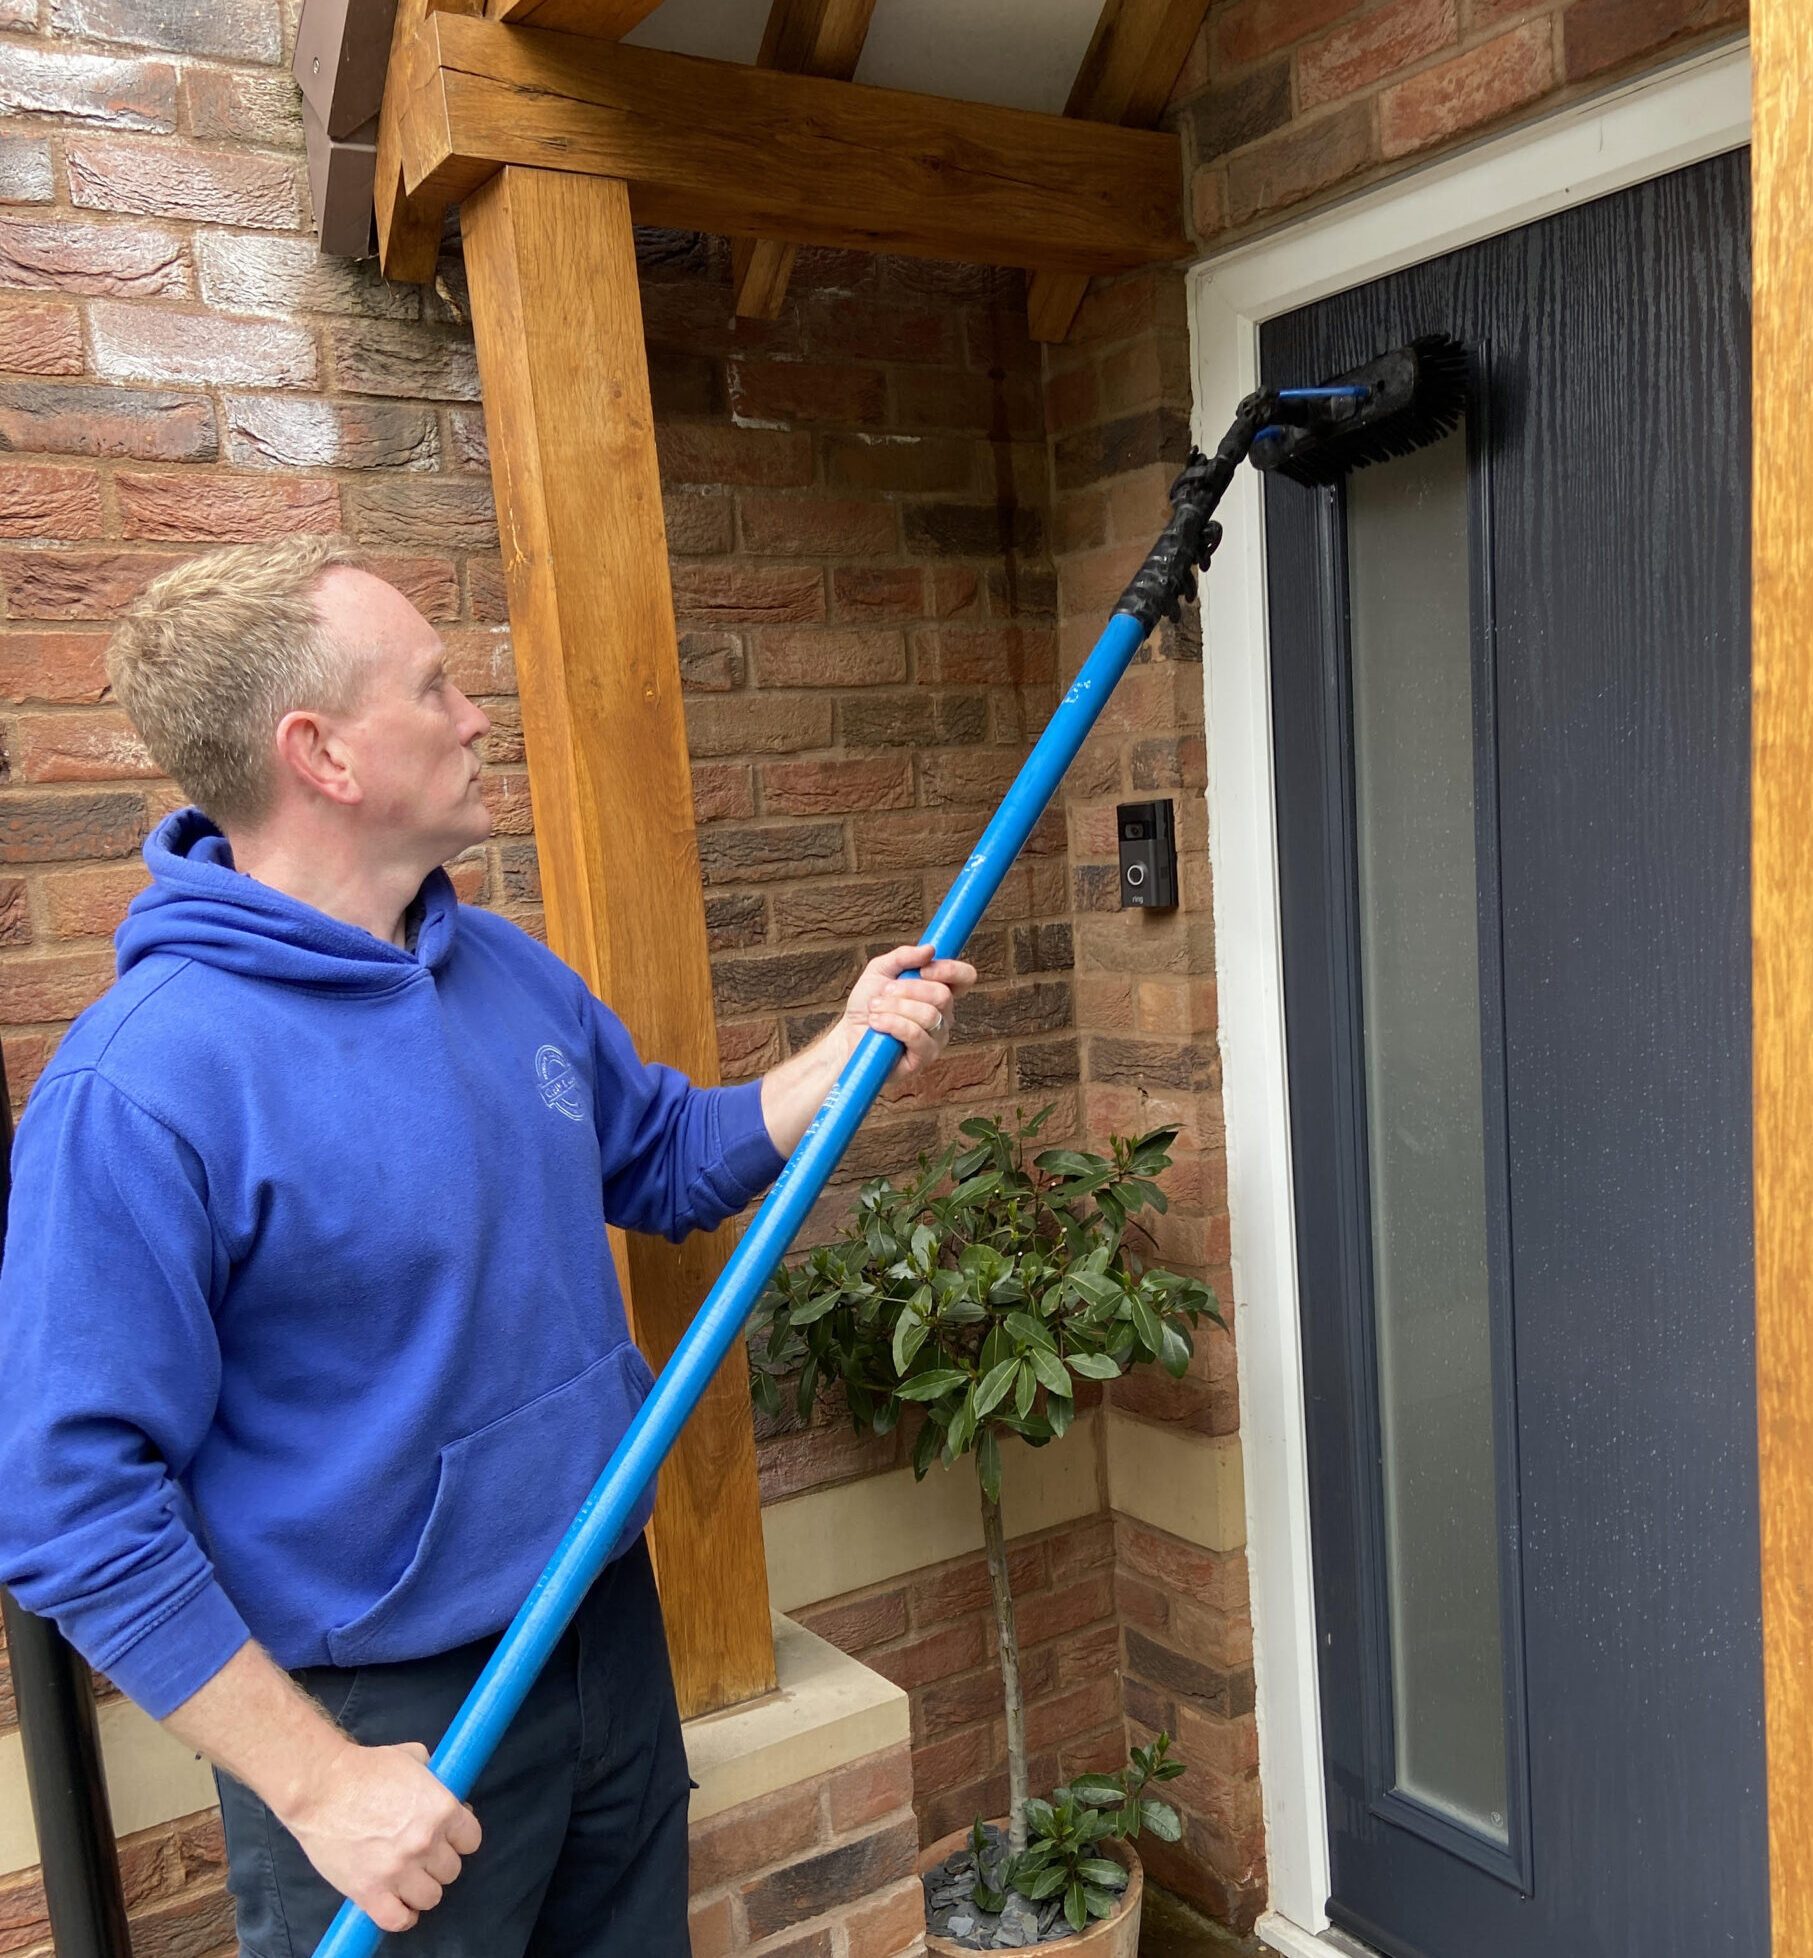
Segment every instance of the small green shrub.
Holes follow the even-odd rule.
[[[1036,1145],[1051,1108],[1008,1126],[977,1117],[960,1125],[965,1141],[919,1163],[917,1175],[900,1187],[882,1179],[865,1184],[842,1236],[776,1273],[756,1310],[752,1330],[752,1392],[765,1411],[778,1415],[788,1379],[800,1418],[807,1419],[822,1385],[839,1384],[855,1427],[886,1435],[906,1418],[920,1421],[910,1454],[916,1477],[974,1451],[1000,1649],[1008,1740],[1011,1850],[1016,1858],[1027,1850],[1027,1771],[1018,1648],[1000,1505],[1002,1434],[1015,1434],[1036,1448],[1062,1436],[1072,1422],[1077,1381],[1111,1381],[1139,1364],[1156,1363],[1178,1377],[1187,1369],[1199,1320],[1224,1321],[1207,1284],[1145,1263],[1143,1213],[1168,1207],[1158,1179],[1169,1165],[1174,1128],[1109,1139],[1109,1155]]]

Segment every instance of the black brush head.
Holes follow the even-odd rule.
[[[1369,391],[1357,407],[1346,399],[1314,404],[1305,426],[1269,429],[1252,444],[1253,466],[1311,486],[1333,485],[1354,468],[1404,455],[1444,436],[1458,426],[1466,406],[1469,370],[1465,347],[1447,334],[1427,334],[1341,376],[1328,386],[1363,386]]]

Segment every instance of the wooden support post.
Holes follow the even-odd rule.
[[[1804,401],[1813,377],[1813,246],[1805,222],[1813,200],[1813,14],[1802,0],[1756,0],[1750,15],[1755,81],[1754,137],[1753,944],[1756,1308],[1769,1829],[1774,1953],[1781,1958],[1813,1952],[1813,1561],[1813,1190],[1813,661],[1805,626],[1813,600],[1813,455],[1804,432]]]
[[[708,1084],[719,1078],[716,1036],[667,552],[628,193],[620,181],[511,167],[488,180],[462,214],[550,943],[623,1018],[643,1053]],[[662,1474],[652,1539],[683,1716],[691,1717],[771,1690],[775,1677],[747,1376],[740,1350],[722,1368]],[[651,1365],[663,1366],[729,1250],[728,1229],[674,1246],[658,1238],[613,1235],[633,1330]]]

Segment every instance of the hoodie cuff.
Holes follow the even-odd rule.
[[[99,1669],[152,1717],[160,1721],[208,1683],[249,1640],[250,1634],[240,1614],[217,1582],[210,1580],[184,1603]]]
[[[769,1134],[761,1111],[761,1082],[757,1080],[731,1088],[718,1090],[718,1117],[720,1152],[725,1177],[735,1184],[738,1194],[734,1207],[739,1210],[769,1187],[786,1163]]]

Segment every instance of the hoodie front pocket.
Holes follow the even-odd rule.
[[[625,1341],[575,1377],[498,1419],[441,1447],[436,1492],[412,1557],[396,1583],[356,1619],[327,1633],[327,1649],[336,1666],[388,1663],[428,1656],[500,1630],[524,1599],[649,1392],[653,1376],[638,1349]],[[612,1553],[618,1555],[640,1535],[652,1512],[656,1485],[652,1479],[639,1498]]]

